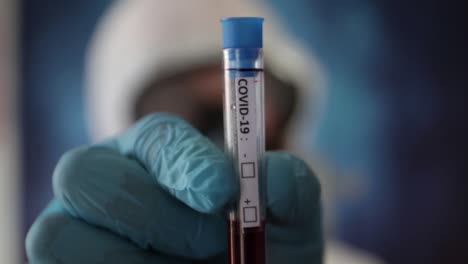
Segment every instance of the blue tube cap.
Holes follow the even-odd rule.
[[[227,18],[223,18],[221,21],[223,27],[222,34],[222,45],[223,49],[230,48],[263,48],[263,41],[262,26],[264,19],[259,17],[229,17]]]

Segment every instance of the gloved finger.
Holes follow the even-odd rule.
[[[267,252],[271,264],[290,263],[304,264],[307,263],[322,263],[323,253],[323,237],[321,223],[320,186],[318,179],[303,161],[285,152],[268,152],[266,156],[267,186],[267,201],[269,217],[267,223],[266,234],[268,243]]]
[[[225,250],[226,244],[225,228],[226,228],[224,217],[220,215],[201,213],[192,209],[181,202],[160,187],[153,176],[148,173],[138,161],[124,156],[112,149],[105,147],[85,147],[68,152],[60,160],[55,170],[53,178],[53,184],[55,196],[65,209],[73,215],[81,218],[90,223],[110,230],[137,243],[140,247],[146,249],[151,248],[167,254],[184,257],[201,259],[216,255]]]
[[[139,121],[123,135],[117,139],[118,148],[123,155],[134,157],[144,166],[161,186],[175,197],[197,211],[210,213],[219,211],[229,202],[233,200],[238,191],[239,186],[234,174],[232,164],[222,151],[217,148],[212,142],[183,120],[173,115],[159,113],[150,115]]]
[[[269,152],[265,154],[266,160],[267,182],[267,204],[274,221],[281,223],[292,223],[294,224],[307,223],[318,217],[317,211],[320,207],[320,185],[317,178],[305,163],[305,162],[286,152]]]
[[[267,182],[267,201],[270,223],[279,226],[308,226],[312,223],[320,223],[321,216],[320,199],[320,185],[317,178],[303,161],[285,152],[270,152],[265,154],[266,160]],[[297,230],[299,236],[301,233],[301,229]],[[290,232],[295,231],[290,228]]]
[[[102,264],[106,263],[125,264],[129,263],[140,264],[146,264],[150,263],[159,264],[187,264],[191,263],[190,261],[172,257],[154,252],[143,250],[127,240],[101,228],[95,227],[69,215],[56,201],[52,201],[44,213],[38,218],[29,231],[26,240],[26,251],[30,264],[57,264],[61,263],[74,264]]]

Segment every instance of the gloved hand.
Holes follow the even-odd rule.
[[[149,264],[226,263],[227,239],[227,228],[225,206],[236,198],[239,186],[228,159],[218,148],[183,120],[167,114],[154,114],[142,119],[122,136],[99,145],[75,149],[64,155],[56,167],[53,178],[54,199],[36,221],[29,231],[26,241],[27,255],[31,264],[71,264],[118,263]],[[322,264],[323,243],[321,230],[320,187],[316,178],[302,161],[286,153],[275,152],[266,154],[268,222],[267,227],[267,256],[269,264],[295,263]]]

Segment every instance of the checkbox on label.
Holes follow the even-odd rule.
[[[246,223],[250,223],[257,222],[257,208],[255,207],[244,207],[243,210],[244,222]]]
[[[241,177],[244,178],[254,178],[255,176],[255,163],[253,162],[244,162],[246,163],[241,163]]]

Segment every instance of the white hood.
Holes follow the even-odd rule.
[[[108,11],[98,25],[97,30],[90,46],[87,61],[87,94],[89,125],[93,140],[101,140],[115,135],[127,128],[133,122],[133,111],[136,98],[146,81],[164,73],[168,69],[186,69],[191,66],[222,59],[220,18],[230,16],[260,16],[265,18],[264,33],[264,52],[267,63],[265,67],[278,77],[296,84],[301,89],[300,103],[298,109],[300,113],[304,113],[305,105],[301,100],[308,101],[307,107],[318,105],[311,98],[318,98],[319,74],[311,74],[318,71],[317,65],[312,64],[313,60],[298,43],[288,36],[278,24],[278,19],[265,8],[246,0],[224,0],[185,1],[181,0],[139,0],[137,1],[118,1]],[[292,148],[302,145],[300,141],[308,138],[300,134],[301,128],[316,118],[309,113],[315,112],[309,108],[307,119],[302,114],[296,115],[293,119],[289,138],[300,142],[288,142]]]

